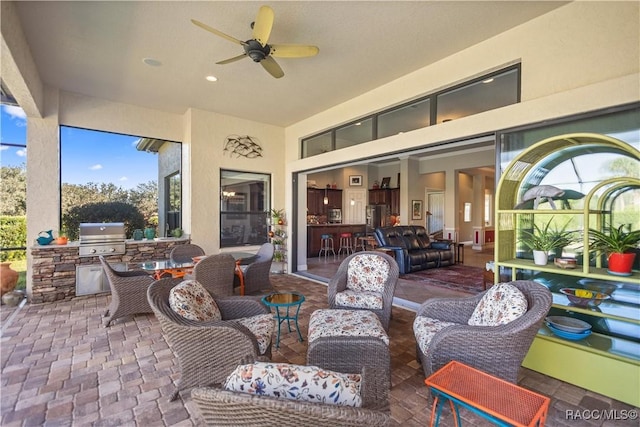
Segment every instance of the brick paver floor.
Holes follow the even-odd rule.
[[[12,316],[6,315],[7,307],[2,306],[1,371],[1,423],[3,427],[24,426],[200,426],[202,422],[188,392],[183,392],[181,398],[171,403],[168,399],[180,374],[176,359],[163,337],[160,325],[152,314],[121,319],[108,328],[102,326],[102,314],[109,301],[109,295],[79,297],[69,301],[40,304],[27,304]],[[391,411],[394,425],[406,427],[428,425],[430,404],[421,367],[415,359],[415,343],[411,326],[415,313],[394,306],[390,330],[392,365]],[[585,421],[566,421],[566,410],[634,409],[626,405],[523,368],[520,385],[553,397],[548,426],[585,426]],[[327,307],[326,286],[293,276],[273,275],[274,286],[280,290],[298,290],[306,296],[299,316],[302,333],[306,338],[309,316],[315,309]],[[296,332],[282,335],[280,349],[273,349],[273,360],[305,364],[307,342],[298,342]],[[638,426],[637,422],[590,420],[587,425],[622,426]],[[487,425],[468,412],[461,411],[466,425]],[[450,414],[444,414],[443,426],[452,426]]]

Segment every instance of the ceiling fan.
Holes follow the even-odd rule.
[[[267,72],[276,78],[280,78],[284,76],[284,72],[273,57],[286,58],[292,58],[309,57],[318,54],[319,48],[315,46],[307,45],[281,44],[267,44],[270,35],[274,19],[274,11],[268,6],[262,6],[259,10],[255,21],[251,25],[253,32],[253,38],[246,41],[239,40],[194,19],[191,20],[193,24],[225,39],[241,45],[244,50],[243,54],[221,61],[216,64],[228,64],[247,57],[251,58],[255,62],[259,62]]]

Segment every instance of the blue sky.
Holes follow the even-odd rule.
[[[157,155],[136,150],[135,145],[138,137],[66,127],[61,127],[62,155],[62,183],[83,184],[88,182],[103,183],[111,183],[126,189],[134,188],[141,183],[157,180]],[[2,143],[17,144],[24,144],[26,140],[26,119],[22,110],[18,107],[2,105],[0,120],[0,136]],[[0,161],[3,166],[16,166],[26,162],[26,149],[22,147],[10,147],[3,145],[0,154]]]

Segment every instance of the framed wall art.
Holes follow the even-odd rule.
[[[352,186],[362,186],[363,184],[363,176],[361,175],[353,175],[349,176],[349,185]]]
[[[412,200],[411,204],[412,220],[422,220],[423,201],[421,200]]]

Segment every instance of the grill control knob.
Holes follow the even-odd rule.
[[[90,253],[96,253],[96,249],[90,249]]]
[[[115,247],[114,249],[113,247],[108,250],[111,252],[115,252]]]

